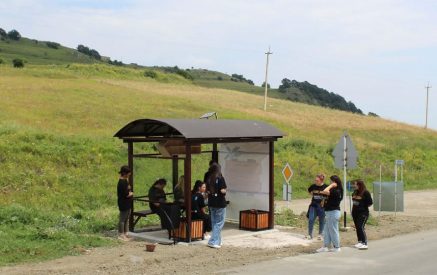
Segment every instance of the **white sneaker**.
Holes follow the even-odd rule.
[[[359,249],[363,244],[360,242],[356,244],[355,243],[354,247]]]
[[[315,251],[318,253],[328,252],[330,250],[326,247],[322,247],[318,249]]]
[[[204,239],[210,239],[211,237],[211,235],[205,233],[204,235]]]
[[[209,247],[218,249],[222,247],[219,245],[213,245],[208,243],[207,247],[208,246]]]
[[[329,252],[333,252],[338,253],[336,252],[341,252],[341,248],[340,247],[338,248],[334,248],[336,247],[329,249]]]
[[[317,240],[323,240],[323,236],[320,234],[319,236],[318,234]]]
[[[367,250],[368,249],[368,245],[364,244],[363,244],[357,249],[362,250]]]
[[[308,235],[306,235],[305,238],[307,240],[312,240],[312,236]]]

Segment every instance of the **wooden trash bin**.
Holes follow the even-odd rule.
[[[204,239],[203,228],[203,220],[192,220],[191,223],[191,239],[194,240]],[[174,236],[171,237],[173,237],[180,240],[185,240],[187,236],[187,224],[186,219],[182,219],[179,225],[179,227],[174,230]]]
[[[263,230],[268,229],[269,225],[269,222],[268,211],[258,210],[253,209],[249,210],[246,210],[240,211],[239,228],[240,229],[255,231]]]

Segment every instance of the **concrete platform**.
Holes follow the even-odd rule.
[[[222,231],[222,238],[224,246],[259,248],[275,248],[296,245],[307,245],[313,241],[309,240],[305,240],[303,235],[296,234],[279,230],[280,229],[273,229],[258,231],[248,231],[239,229],[238,224],[232,223],[226,223]],[[168,244],[173,244],[173,240],[168,238],[168,234],[167,230],[157,230],[153,231],[131,232],[128,234],[138,240],[143,240],[151,243]],[[207,239],[203,240],[190,242],[192,243],[180,242],[176,243],[179,245],[206,245],[208,241]],[[150,231],[150,228],[145,229]]]

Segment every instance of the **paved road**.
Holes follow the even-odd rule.
[[[376,241],[370,243],[370,249],[366,251],[360,251],[353,248],[346,247],[339,253],[333,253],[329,252],[325,253],[303,255],[262,262],[251,265],[228,270],[220,274],[301,274],[309,275],[332,274],[340,275],[345,274],[352,274],[356,275],[361,274],[394,274],[398,275],[407,274],[437,274],[436,255],[437,257],[437,230],[429,231],[400,236],[392,238]]]

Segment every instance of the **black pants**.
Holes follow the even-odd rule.
[[[352,214],[356,230],[357,238],[358,238],[358,242],[360,242],[367,245],[367,236],[365,230],[365,225],[367,221],[369,216],[369,212],[365,212],[353,211]]]
[[[129,219],[130,215],[131,209],[127,209],[129,210],[121,211],[120,210],[119,218],[118,231],[120,234],[124,234],[128,232]]]

